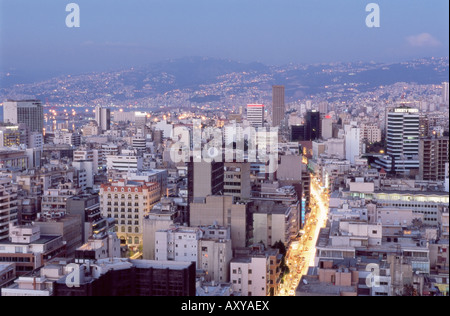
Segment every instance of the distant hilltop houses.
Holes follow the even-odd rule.
[[[301,101],[312,96],[330,101],[338,100],[353,104],[363,95],[375,100],[388,94],[400,97],[405,91],[400,90],[396,93],[387,90],[399,83],[410,85],[412,90],[425,85],[436,88],[443,82],[448,82],[448,58],[433,57],[389,64],[370,62],[315,64],[289,64],[285,66],[273,66],[256,63],[245,64],[229,60],[209,58],[184,58],[154,64],[144,67],[135,67],[113,71],[45,78],[32,84],[11,81],[16,77],[12,74],[4,80],[3,89],[0,93],[0,99],[14,98],[18,100],[32,96],[42,99],[43,103],[59,104],[67,106],[75,105],[95,107],[99,105],[109,107],[135,107],[139,110],[151,107],[156,109],[169,107],[190,109],[204,106],[219,107],[225,110],[231,107],[255,103],[272,104],[274,95],[276,100],[283,96],[290,102]],[[286,92],[272,94],[268,88],[282,80]],[[280,120],[280,113],[274,120]],[[185,68],[186,72],[178,71]]]
[[[206,104],[178,106],[175,102],[163,107],[131,108],[109,105],[98,100],[95,107],[55,106],[44,100],[8,100],[3,102],[3,121],[0,125],[0,287],[2,296],[316,296],[448,296],[449,242],[449,82],[434,84],[393,83],[366,90],[354,84],[343,89],[330,86],[329,99],[320,93],[306,96],[293,85],[274,85],[260,94],[241,96],[232,92],[233,75],[221,78],[230,83],[207,91],[214,94],[219,90],[232,106]],[[357,73],[354,66],[342,66],[345,71]],[[169,93],[160,100],[168,101],[175,95]],[[377,70],[378,65],[359,65]],[[128,91],[130,99],[137,91]]]

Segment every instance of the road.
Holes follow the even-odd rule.
[[[279,293],[280,296],[295,296],[295,291],[303,275],[307,274],[309,267],[315,265],[314,261],[316,252],[315,247],[320,231],[320,229],[326,227],[328,212],[328,195],[323,190],[317,180],[312,175],[311,180],[311,212],[306,221],[304,229],[304,233],[299,242],[292,242],[289,248],[286,260],[288,266],[290,270],[290,274],[285,277],[285,281]]]

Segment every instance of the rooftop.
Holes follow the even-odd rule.
[[[12,263],[0,263],[0,274],[4,272],[5,271],[7,271],[15,265]]]
[[[56,235],[57,236],[47,235],[41,235],[39,239],[28,244],[46,244],[61,237],[62,236]],[[0,241],[0,245],[20,245],[22,246],[26,244],[17,243],[13,243],[8,240],[2,240],[4,241]]]
[[[302,277],[296,290],[296,293],[301,295],[328,296],[341,296],[342,293],[356,293],[356,288],[352,286],[336,286],[332,284],[328,283],[319,282],[319,280],[317,276],[310,275],[306,275]]]

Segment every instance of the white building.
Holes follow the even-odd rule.
[[[129,154],[131,155],[127,155],[121,154],[123,155],[107,156],[106,157],[106,165],[108,170],[113,170],[111,169],[122,171],[127,171],[134,172],[142,170],[143,162],[143,158],[135,155]]]
[[[364,153],[361,147],[361,130],[357,126],[356,122],[352,122],[351,125],[347,125],[344,127],[345,131],[345,140],[346,158],[350,163],[354,164],[356,159],[360,157]]]
[[[327,140],[333,137],[333,119],[330,117],[326,117],[322,120],[321,125],[322,123],[321,129],[322,135],[322,139]]]
[[[408,174],[413,169],[419,169],[420,166],[419,155],[420,121],[419,110],[407,107],[391,108],[387,115],[387,145],[386,156],[377,160],[376,163],[379,167],[383,167],[389,173],[395,167],[395,172]]]
[[[237,258],[233,259],[230,264],[230,279],[234,291],[239,293],[243,296],[267,296],[267,271],[269,270],[268,263],[266,256],[260,255],[262,256],[256,256]]]
[[[76,250],[75,263],[80,264],[95,263],[95,261],[109,258],[121,258],[120,241],[116,233],[104,233],[102,237],[96,238],[92,238],[88,240],[88,242],[83,245]]]
[[[35,132],[42,133],[43,131],[44,124],[43,107],[41,101],[37,100],[25,100],[17,101],[13,100],[9,100],[3,103],[4,122],[7,123],[18,124],[22,123],[26,124],[30,132]]]
[[[346,158],[345,151],[345,139],[332,138],[327,140],[326,145],[326,151],[329,157],[334,157],[338,159],[344,159]]]
[[[169,124],[165,121],[161,121],[155,124],[155,130],[161,130],[163,133],[163,138],[172,138],[173,136],[173,125],[171,124]]]
[[[201,228],[179,227],[173,227],[172,229],[164,230],[156,232],[155,237],[155,257],[156,261],[163,261],[192,262],[198,262],[198,244],[203,235]]]
[[[247,105],[247,119],[248,121],[252,127],[262,127],[264,126],[265,112],[265,106],[260,104],[251,104]]]

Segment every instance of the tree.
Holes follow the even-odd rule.
[[[280,266],[281,271],[283,276],[289,273],[290,272],[289,268],[286,263],[286,257],[287,251],[286,247],[282,241],[280,240],[274,244],[272,248],[280,250],[279,251],[279,252],[282,256],[282,258]]]

